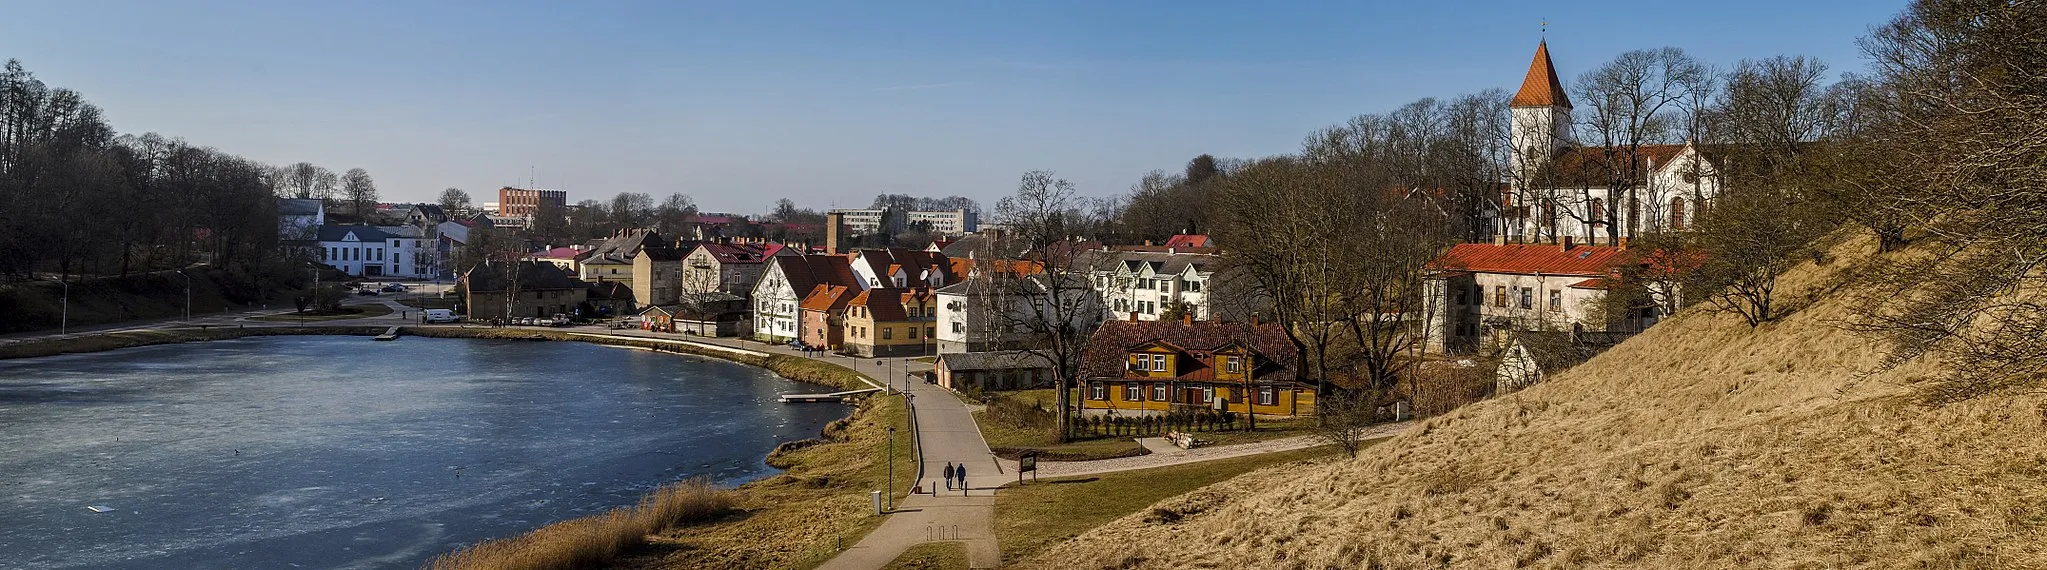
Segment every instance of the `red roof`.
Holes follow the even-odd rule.
[[[1611,246],[1577,246],[1565,251],[1558,245],[1522,244],[1468,244],[1455,245],[1431,265],[1439,270],[1466,271],[1478,273],[1577,275],[1589,277],[1603,277],[1609,275],[1612,269],[1624,260],[1625,250]]]
[[[1204,248],[1211,247],[1211,242],[1210,237],[1204,234],[1177,234],[1165,242],[1165,247],[1176,248]]]
[[[766,247],[750,244],[714,243],[705,243],[698,246],[715,257],[720,264],[732,263],[751,264],[764,262],[783,247],[778,244],[772,244]]]
[[[569,247],[558,247],[534,254],[534,257],[540,258],[559,259],[574,259],[585,251]]]
[[[897,322],[909,320],[904,305],[913,303],[931,295],[929,288],[906,289],[884,288],[875,288],[860,292],[846,306],[864,306],[870,313],[869,317],[876,322]]]
[[[854,296],[848,293],[852,289],[847,286],[835,285],[817,285],[801,302],[800,307],[804,310],[835,312],[841,311]]]
[[[1511,107],[1536,107],[1555,106],[1572,108],[1567,96],[1558,78],[1544,41],[1539,45],[1523,84],[1517,92],[1511,102]]]

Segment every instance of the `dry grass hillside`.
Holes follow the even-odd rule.
[[[1880,372],[1881,344],[1834,325],[1848,316],[1847,275],[1874,254],[1871,242],[1838,245],[1826,265],[1807,262],[1782,278],[1779,296],[1798,311],[1752,332],[1735,316],[1689,311],[1542,385],[1453,411],[1347,462],[1265,470],[1196,491],[1096,529],[1025,562],[1034,567],[1195,568],[2047,568],[2047,394],[1998,395],[1937,407],[1920,404],[1912,388],[1933,370],[1924,360]]]

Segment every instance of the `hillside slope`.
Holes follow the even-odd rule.
[[[1838,290],[1851,268],[1873,255],[1873,244],[1852,241],[1837,248],[1826,266],[1807,262],[1781,279],[1780,298],[1797,312],[1752,332],[1734,316],[1688,311],[1580,366],[1529,389],[1453,411],[1347,462],[1257,472],[1183,496],[1092,531],[1024,563],[1034,567],[1201,568],[1839,568],[2047,568],[2047,395],[1993,396],[1941,407],[1923,406],[1911,397],[1912,384],[1933,369],[1924,361],[1873,373],[1882,358],[1878,343],[1832,325],[1847,317],[1849,297]],[[1171,524],[1157,522],[1160,509],[1182,514]]]

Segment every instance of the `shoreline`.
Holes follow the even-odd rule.
[[[726,524],[741,525],[754,518],[779,518],[793,511],[810,522],[821,522],[832,529],[789,529],[810,536],[858,537],[879,522],[861,516],[868,487],[879,487],[864,479],[879,475],[873,451],[859,449],[880,443],[878,437],[888,426],[908,423],[908,411],[886,399],[861,398],[844,417],[827,425],[817,437],[798,441],[811,443],[793,446],[783,441],[761,459],[781,472],[738,484],[727,491],[740,495],[742,516],[678,526],[632,540],[641,545],[621,554],[630,567],[665,566],[664,555],[684,551],[714,558],[752,560],[773,559],[805,566],[816,563],[814,552],[763,548],[758,540],[737,540],[676,550],[672,533],[682,529],[713,529]],[[822,360],[712,345],[683,339],[663,339],[597,333],[530,329],[414,326],[398,325],[401,334],[430,338],[583,342],[718,359],[765,369],[787,380],[842,390],[881,386],[865,375],[849,368]],[[297,336],[318,335],[374,337],[391,326],[333,325],[319,326],[216,327],[94,333],[0,345],[0,360],[88,353],[146,346],[267,336]],[[437,561],[499,541],[518,541],[546,533],[551,529],[607,516],[600,514],[549,523],[517,535],[484,540],[437,556]],[[832,504],[812,505],[785,495],[822,493],[833,497]],[[834,516],[806,516],[825,509],[840,511]]]

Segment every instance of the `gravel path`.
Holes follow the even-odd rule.
[[[1155,454],[1089,461],[1063,462],[1044,461],[1038,464],[1039,477],[1062,477],[1088,475],[1142,469],[1295,450],[1325,444],[1313,435],[1280,438],[1251,443],[1196,448],[1175,453]],[[1366,438],[1390,437],[1415,424],[1410,421],[1382,425],[1372,428]],[[1017,466],[1015,461],[999,460],[1006,471],[1013,473]]]

